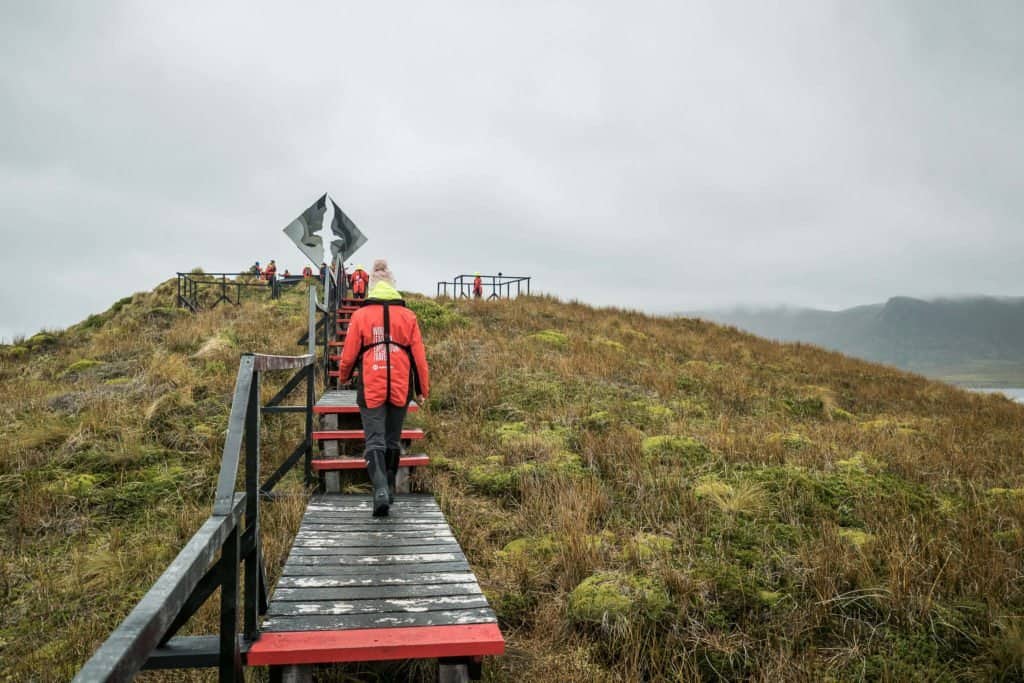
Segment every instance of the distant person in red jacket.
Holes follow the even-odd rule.
[[[368,290],[370,277],[362,265],[357,265],[352,273],[349,277],[350,287],[354,298],[359,299],[366,298]]]
[[[264,278],[269,282],[273,282],[275,278],[277,269],[276,262],[275,260],[271,259],[267,265],[264,271]]]
[[[306,280],[312,279],[313,272],[312,268],[308,265],[305,265],[302,271],[302,277]]]
[[[421,402],[429,395],[429,370],[416,314],[406,307],[394,285],[394,279],[384,259],[377,259],[369,279],[369,293],[365,304],[352,314],[339,368],[340,382],[348,381],[356,364],[361,361],[357,389],[357,400],[360,410],[365,437],[365,458],[369,475],[373,485],[373,516],[386,516],[393,499],[395,483],[401,452],[401,434],[408,404],[414,398]]]
[[[481,275],[478,271],[475,275],[473,282],[473,294],[474,298],[478,299],[482,298],[483,292],[483,287]]]

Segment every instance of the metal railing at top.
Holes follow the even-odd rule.
[[[316,368],[314,344],[316,293],[312,288],[309,297],[309,354],[291,357],[247,353],[241,356],[212,513],[141,600],[80,670],[74,681],[118,681],[128,679],[143,668],[177,668],[218,665],[221,681],[241,679],[241,648],[259,637],[259,616],[267,610],[267,590],[260,531],[260,500],[268,496],[276,484],[304,455],[306,484],[311,483],[312,423]],[[302,442],[264,483],[260,484],[260,421],[264,412],[304,412],[306,433]],[[174,637],[180,629],[219,587],[220,591],[220,632],[215,636]],[[262,373],[294,369],[298,371],[265,406],[261,404],[260,391]],[[280,406],[280,402],[305,381],[305,406]],[[240,565],[245,564],[245,584],[242,588],[242,634],[238,633]],[[244,492],[235,490],[244,447]]]
[[[501,272],[497,275],[481,275],[481,292],[478,298],[474,291],[474,283],[476,275],[463,274],[455,276],[452,281],[438,281],[437,286],[437,297],[461,298],[510,299],[514,296],[530,295],[531,276],[504,276]]]
[[[283,288],[290,287],[305,281],[301,275],[285,277],[278,275],[269,280],[263,279],[253,272],[233,273],[190,273],[177,272],[177,283],[176,305],[196,312],[202,308],[213,308],[223,302],[235,305],[241,304],[243,291],[250,289],[268,292],[271,299],[278,299]],[[316,283],[322,282],[318,274],[314,274],[310,281]]]

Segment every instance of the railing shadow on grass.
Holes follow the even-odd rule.
[[[266,612],[268,600],[260,530],[260,501],[270,496],[275,485],[304,457],[305,483],[311,484],[312,420],[316,373],[316,346],[310,342],[306,356],[241,355],[212,513],[146,594],[80,670],[74,681],[123,681],[143,669],[218,667],[220,681],[241,680],[241,655],[259,636],[259,616]],[[260,484],[260,421],[264,413],[297,412],[305,413],[305,434],[303,440],[267,480]],[[176,636],[179,630],[220,587],[220,633],[206,636]],[[265,406],[261,404],[260,389],[262,373],[296,369],[295,374]],[[305,406],[280,406],[280,402],[305,381]],[[317,305],[315,289],[309,291],[309,338],[314,339]],[[244,446],[244,491],[235,491]],[[239,611],[240,565],[245,565],[245,582]],[[238,634],[238,611],[242,612],[242,633]]]

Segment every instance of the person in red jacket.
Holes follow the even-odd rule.
[[[483,287],[481,275],[478,271],[475,275],[473,282],[473,295],[476,300],[482,298],[483,292]]]
[[[366,298],[368,290],[370,277],[361,265],[357,265],[349,278],[351,290],[354,298],[359,299]]]
[[[274,259],[271,259],[264,271],[264,276],[267,281],[273,282],[275,278],[277,269],[276,262]]]
[[[357,363],[361,363],[357,386],[357,400],[360,410],[365,437],[365,458],[369,475],[373,485],[373,516],[386,516],[393,499],[395,482],[401,451],[401,432],[408,404],[414,397],[421,403],[429,394],[429,370],[416,314],[406,307],[394,285],[394,279],[384,259],[377,259],[369,279],[369,295],[364,305],[353,313],[342,353],[339,370],[340,382],[348,381]]]
[[[305,265],[302,271],[302,277],[307,281],[311,279],[313,274],[313,270],[309,265]]]

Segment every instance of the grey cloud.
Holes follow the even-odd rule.
[[[370,239],[357,258],[388,255],[402,286],[430,292],[436,280],[471,270],[532,274],[541,288],[569,297],[669,312],[749,302],[842,307],[903,294],[1020,293],[1024,171],[1023,6],[1018,3],[791,1],[775,5],[709,1],[694,3],[351,3],[4,3],[0,25],[0,199],[5,287],[0,290],[0,338],[72,323],[132,291],[147,288],[184,268],[235,269],[269,257],[297,270],[302,258],[280,230],[323,191],[330,192]]]

